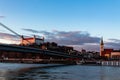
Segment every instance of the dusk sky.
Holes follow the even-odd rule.
[[[54,41],[62,45],[68,45],[73,46],[78,50],[82,48],[84,48],[88,50],[98,50],[99,46],[100,38],[103,37],[106,47],[114,48],[115,49],[119,49],[120,43],[120,0],[0,0],[0,22],[1,22],[6,25],[10,28],[15,31],[21,35],[31,36],[34,35],[44,36],[47,42],[48,41]],[[14,42],[11,40],[17,40],[15,35],[0,26],[0,42],[10,43]]]

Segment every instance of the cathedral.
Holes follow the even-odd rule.
[[[102,57],[106,57],[112,59],[120,59],[120,50],[115,50],[112,48],[104,48],[104,43],[103,38],[101,38],[100,45],[100,56]]]

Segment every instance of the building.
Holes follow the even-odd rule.
[[[105,57],[113,59],[120,59],[120,50],[115,50],[111,48],[104,48],[104,45],[103,38],[101,38],[100,45],[100,55],[101,57]]]
[[[84,50],[83,48],[81,51],[82,54],[85,54],[86,52],[85,48]]]
[[[113,50],[115,51],[111,52],[111,58],[114,59],[120,59],[120,50]]]
[[[43,38],[39,38],[34,35],[34,37],[32,37],[24,38],[22,35],[22,39],[20,44],[23,45],[31,45],[36,44],[34,45],[39,45],[44,43],[44,36]]]
[[[104,49],[104,51],[101,51],[101,56],[103,56],[109,58],[111,57],[111,52],[115,51],[112,49]]]
[[[100,56],[103,56],[103,54],[102,54],[104,50],[104,45],[103,38],[101,38],[100,45]]]

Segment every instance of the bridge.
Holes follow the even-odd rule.
[[[57,52],[55,51],[45,50],[34,48],[21,46],[11,45],[4,44],[0,44],[0,51],[12,52],[16,52],[27,53],[35,53],[47,55],[53,56],[57,56],[67,58],[79,58],[79,56],[73,55],[71,53],[71,55],[67,53]]]
[[[80,56],[67,53],[61,52],[53,51],[42,49],[30,47],[17,45],[10,45],[4,44],[0,44],[0,61],[11,61],[9,60],[16,61],[22,61],[24,62],[26,60],[30,61],[29,60],[33,62],[34,61],[37,59],[37,61],[42,60],[40,59],[44,59],[44,61],[48,60],[47,61],[53,60],[51,61],[66,61],[71,62],[75,60],[80,59]],[[17,36],[24,40],[26,40],[26,42],[30,43],[30,41],[26,39],[14,31],[9,28],[5,25],[0,22],[0,26],[4,27],[5,28],[16,35]]]
[[[0,61],[5,61],[9,62],[7,61],[11,62],[9,61],[12,60],[12,62],[16,62],[20,61],[24,62],[28,61],[29,62],[35,62],[35,60],[40,63],[41,62],[50,62],[50,61],[54,62],[58,62],[62,63],[62,62],[64,63],[65,62],[69,63],[67,62],[72,62],[76,60],[80,59],[80,56],[75,55],[61,52],[46,50],[44,50],[36,48],[22,46],[14,45],[0,44]]]

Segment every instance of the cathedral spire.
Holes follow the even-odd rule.
[[[104,50],[104,46],[103,37],[101,37],[100,46],[100,55],[101,57]]]
[[[102,36],[101,38],[100,45],[104,45],[103,38]]]

